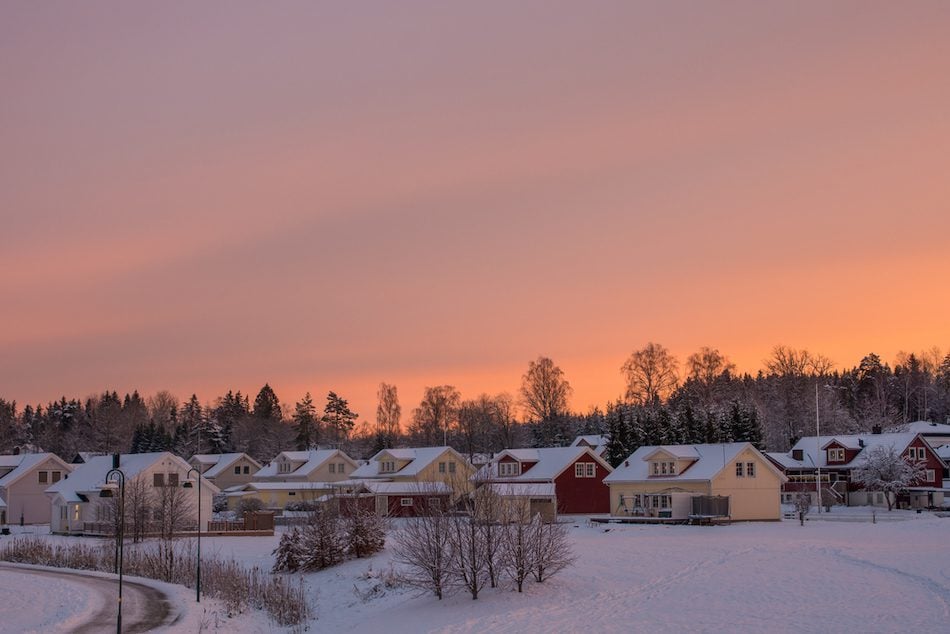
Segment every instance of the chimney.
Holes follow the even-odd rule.
[[[792,452],[792,458],[797,461],[802,461],[804,457],[803,454],[803,450],[801,449],[793,449]]]
[[[872,434],[876,435],[880,435],[882,433],[882,429],[880,425],[874,425],[876,426],[872,426]]]
[[[864,440],[859,438],[858,441],[859,447],[863,448],[864,446],[865,448],[865,442]]]
[[[630,465],[629,460],[625,460],[624,465],[625,467],[629,467]]]

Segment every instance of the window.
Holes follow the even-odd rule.
[[[243,474],[249,474],[249,466],[244,466],[243,469]]]
[[[676,475],[675,462],[652,462],[651,465],[652,475],[656,476],[659,475]]]
[[[413,506],[413,499],[410,497],[402,497],[404,498],[400,498],[400,506],[404,507],[408,507]]]
[[[60,481],[62,475],[60,471],[52,471],[52,476],[51,480],[54,484],[55,483]]]
[[[446,473],[446,463],[444,462],[439,462],[438,467],[439,474],[440,473]]]
[[[448,462],[448,467],[449,473],[456,473],[456,463],[452,462]]]
[[[926,472],[926,480],[929,482],[933,482],[935,479],[935,470],[931,469],[927,469]]]
[[[345,473],[345,463],[341,462],[339,462],[337,468],[337,472],[341,474]]]
[[[500,462],[498,465],[498,472],[500,477],[511,477],[520,475],[520,463],[516,462]]]
[[[283,461],[278,463],[278,472],[283,474],[284,473],[289,473],[291,470],[291,466],[289,462]]]
[[[153,487],[164,487],[164,473],[153,473]]]
[[[591,478],[596,476],[596,467],[595,463],[575,463],[575,478]]]
[[[380,472],[386,473],[387,472],[395,472],[395,461],[381,461],[380,466]]]
[[[756,477],[755,469],[755,465],[756,466],[754,462],[748,462],[746,465],[746,473],[747,477]]]
[[[296,492],[294,491],[289,491],[288,494],[288,496],[296,496]]]
[[[655,462],[652,463],[652,474],[655,475],[659,475],[660,471],[659,463]]]
[[[48,475],[49,475],[47,471],[39,471],[38,474],[38,483],[40,484],[44,484],[48,483]]]
[[[441,508],[442,504],[441,498],[437,497],[427,497],[427,504],[429,508],[437,509]]]
[[[667,472],[667,463],[662,461],[661,466],[661,474],[666,476]]]
[[[827,450],[827,462],[843,462],[845,459],[845,450],[842,448],[832,448]]]
[[[329,466],[329,473],[334,474],[336,469],[336,464],[334,463],[330,463]]]
[[[73,513],[73,517],[74,521],[78,521],[80,518],[80,507],[79,503],[74,505]]]
[[[744,477],[744,465],[742,462],[739,462],[735,463],[736,472],[736,476],[739,477]]]
[[[926,450],[922,447],[910,447],[909,452],[909,457],[911,460],[915,460],[919,461],[926,460]]]
[[[234,469],[234,474],[236,475],[240,475],[241,471],[241,467],[239,466],[235,466]]]
[[[175,487],[179,485],[179,473],[169,473],[167,478],[168,486]]]

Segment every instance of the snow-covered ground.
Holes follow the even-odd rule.
[[[877,523],[871,523],[871,509],[835,509],[829,516],[813,514],[803,528],[794,520],[713,527],[598,525],[579,518],[569,526],[578,561],[573,567],[542,584],[529,582],[523,595],[506,588],[484,591],[477,602],[461,592],[442,601],[410,589],[388,586],[385,577],[390,567],[391,549],[368,559],[351,561],[330,570],[304,575],[317,616],[310,630],[340,632],[497,632],[512,630],[556,632],[596,631],[623,632],[635,630],[666,631],[820,632],[835,631],[892,632],[945,627],[950,615],[950,519],[902,511],[877,511]],[[203,551],[269,569],[278,536],[203,538]],[[209,602],[204,614],[194,612],[172,630],[190,631],[200,622],[209,631],[217,625],[231,633],[276,631],[260,613],[224,621]],[[186,589],[177,596],[183,610],[196,608]],[[16,595],[22,610],[28,610],[28,593]],[[63,603],[82,603],[79,599],[66,594]],[[0,623],[7,610],[0,606]]]
[[[585,519],[572,522],[570,531],[578,560],[575,566],[543,584],[529,583],[522,596],[508,589],[486,590],[477,602],[460,593],[441,602],[410,589],[387,587],[383,579],[390,566],[390,549],[370,559],[351,561],[330,570],[304,575],[318,615],[315,627],[321,631],[452,632],[498,632],[512,630],[557,632],[596,631],[724,631],[816,632],[839,631],[891,632],[947,626],[950,608],[950,520],[904,511],[877,511],[877,523],[872,524],[870,508],[837,508],[830,514],[813,515],[803,528],[797,521],[735,524],[717,527],[609,525],[591,525]],[[269,566],[276,538],[207,538],[208,549],[258,565]]]

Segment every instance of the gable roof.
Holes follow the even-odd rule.
[[[298,451],[283,451],[255,474],[255,478],[274,477],[288,478],[305,477],[328,461],[338,456],[342,457],[353,464],[357,464],[348,455],[337,449],[324,449],[320,450]],[[278,473],[278,462],[281,457],[292,462],[299,462],[304,464],[288,473]]]
[[[211,465],[203,474],[205,478],[214,478],[226,471],[229,467],[243,457],[245,457],[260,469],[262,465],[245,453],[225,453],[223,454],[196,454],[188,461],[192,463],[197,462],[204,466]]]
[[[568,447],[557,447],[522,449],[511,449],[505,450],[498,454],[495,460],[483,467],[471,479],[529,482],[527,481],[552,481],[575,462],[586,455],[591,459],[600,464],[609,472],[612,468],[591,447],[583,445]],[[505,457],[510,457],[520,462],[531,462],[536,463],[518,476],[498,476],[498,462]]]
[[[743,451],[750,450],[762,457],[762,464],[785,480],[784,474],[767,460],[750,442],[737,442],[735,443],[659,446],[645,446],[638,449],[610,474],[605,478],[604,483],[644,481],[654,482],[701,481],[711,480],[733,462]],[[684,454],[694,452],[696,457],[689,467],[677,474],[651,475],[649,457],[661,448]]]
[[[13,466],[15,468],[0,479],[0,487],[7,488],[26,475],[36,466],[44,462],[49,459],[52,459],[60,465],[62,471],[66,473],[70,473],[70,466],[57,456],[51,453],[39,453],[35,454],[21,454],[13,456],[0,456],[3,459],[12,459],[3,461],[2,466],[6,467]]]
[[[843,468],[849,468],[862,464],[865,456],[865,450],[880,446],[893,447],[895,451],[901,452],[915,440],[919,434],[911,432],[864,434],[855,435],[811,436],[800,438],[788,453],[769,453],[768,457],[786,469]],[[835,442],[847,448],[860,450],[849,462],[828,465],[826,448]],[[792,452],[800,449],[803,453],[803,460],[795,460],[792,456]]]
[[[608,437],[605,435],[581,435],[576,437],[570,446],[572,447],[581,446],[582,443],[592,447],[598,447],[606,445],[608,441]]]
[[[447,446],[433,447],[385,449],[375,454],[366,464],[362,465],[351,474],[351,478],[359,479],[364,478],[385,478],[395,476],[415,476],[447,452],[451,452],[462,464],[469,464],[466,459],[452,448]],[[388,454],[398,460],[409,460],[409,463],[397,471],[393,472],[380,473],[380,458]]]
[[[70,473],[68,478],[59,481],[45,490],[48,495],[61,495],[66,502],[84,502],[85,494],[96,493],[105,482],[106,475],[112,468],[112,455],[92,457],[88,462],[79,465]],[[153,452],[137,454],[120,454],[120,468],[128,482],[161,460],[170,460],[177,462],[182,471],[190,469],[191,465],[183,459],[169,452]],[[206,481],[201,483],[215,493],[220,490],[211,483]]]

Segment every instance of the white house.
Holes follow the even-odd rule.
[[[45,489],[52,508],[51,532],[62,534],[102,534],[101,526],[110,521],[112,500],[101,498],[108,472],[113,468],[113,456],[97,456],[78,466],[68,477]],[[119,467],[124,475],[127,494],[134,483],[156,498],[162,487],[182,487],[191,465],[183,459],[168,452],[124,454],[119,456]],[[199,487],[183,488],[189,502],[189,514],[197,519],[198,488],[201,492],[200,504],[203,518],[211,518],[212,497],[220,491],[214,484],[203,478]]]

